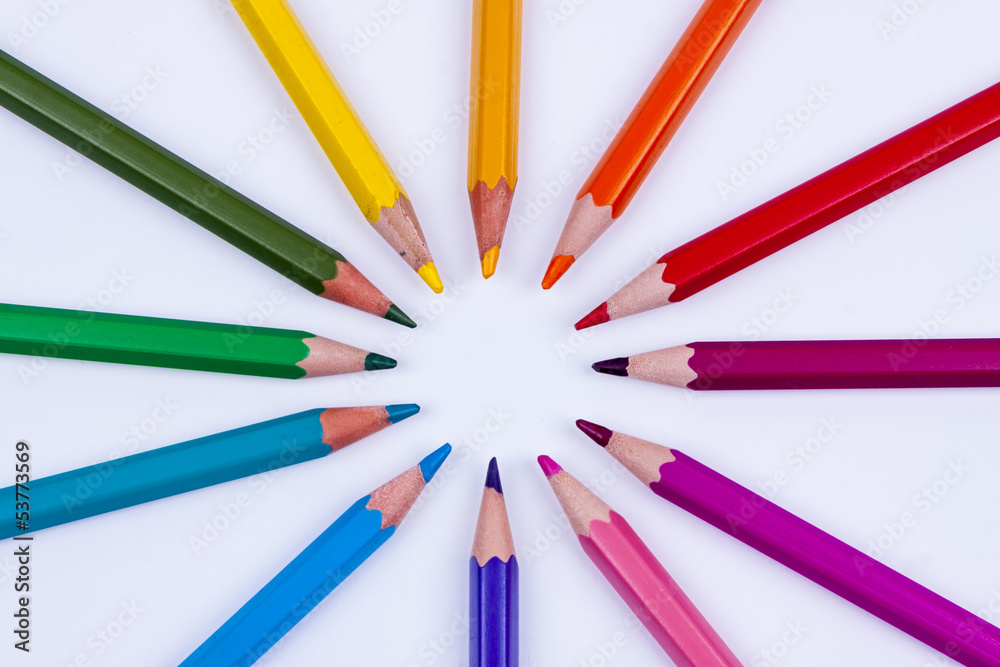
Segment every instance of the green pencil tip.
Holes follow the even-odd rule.
[[[369,371],[376,370],[383,370],[395,368],[397,364],[396,360],[386,356],[376,353],[369,353],[365,358],[365,370]]]
[[[452,449],[451,445],[447,443],[440,448],[436,450],[422,460],[419,465],[425,483],[429,483],[450,453]]]
[[[410,328],[416,328],[417,324],[397,306],[392,304],[384,316],[384,318]]]

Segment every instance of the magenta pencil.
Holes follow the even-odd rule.
[[[958,387],[1000,387],[1000,339],[942,339],[938,340],[848,340],[810,341],[698,342],[594,363],[593,368],[598,372],[702,391],[714,390]]]
[[[586,553],[678,667],[734,667],[742,665],[711,626],[626,521],[599,498],[547,456],[539,456],[538,461]]]
[[[757,550],[968,667],[1000,667],[1000,629],[859,551],[680,452],[579,419],[577,426],[659,495]]]

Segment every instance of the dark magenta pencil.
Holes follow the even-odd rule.
[[[701,342],[597,362],[592,367],[599,372],[697,390],[750,390],[953,387],[1000,387],[1000,339],[918,340],[838,340],[816,341]]]
[[[580,419],[577,426],[657,494],[796,572],[968,667],[1000,667],[1000,629],[742,486],[679,451],[623,434]]]

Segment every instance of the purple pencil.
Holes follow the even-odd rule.
[[[757,550],[968,667],[1000,667],[1000,629],[801,519],[680,452],[579,419],[577,426],[659,495]]]
[[[916,340],[769,341],[749,342],[699,342],[595,363],[592,368],[599,372],[698,390],[893,388],[937,387],[1000,387],[1000,339]]]

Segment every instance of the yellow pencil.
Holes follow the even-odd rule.
[[[435,292],[441,293],[443,288],[425,239],[407,194],[302,26],[285,0],[232,0],[232,3],[364,215],[374,228]]]
[[[473,39],[471,76],[468,187],[484,279],[492,276],[495,270],[517,180],[518,125],[522,0],[474,0]]]

